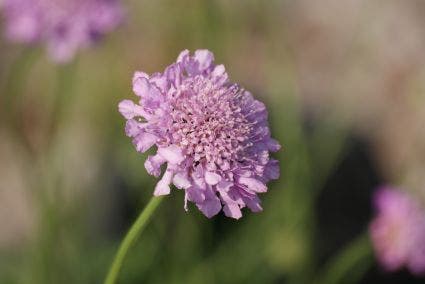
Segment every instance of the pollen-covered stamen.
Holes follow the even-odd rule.
[[[182,88],[180,95],[173,101],[171,115],[173,119],[172,132],[173,132],[172,143],[178,144],[186,149],[186,154],[192,157],[194,161],[199,163],[208,162],[212,162],[220,166],[228,167],[230,163],[238,160],[238,153],[245,149],[252,127],[245,117],[238,105],[241,90],[236,85],[229,88],[220,87],[216,88],[207,80],[197,77],[186,84],[187,87]]]

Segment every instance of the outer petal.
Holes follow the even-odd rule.
[[[199,71],[201,72],[209,68],[212,64],[214,60],[214,55],[209,50],[203,49],[205,50],[196,50],[195,53],[194,57],[198,64]]]
[[[221,178],[221,176],[217,174],[212,172],[206,171],[205,174],[205,180],[207,184],[211,185],[215,185],[220,182]]]
[[[118,106],[119,110],[120,113],[127,119],[132,119],[134,116],[134,103],[130,100],[124,100],[120,102]]]
[[[172,180],[174,173],[174,172],[169,169],[167,169],[162,178],[157,184],[154,191],[154,196],[168,195],[170,192],[170,184]]]
[[[133,76],[133,85],[138,79],[142,78],[149,79],[149,75],[147,73],[140,71],[136,71]]]
[[[191,185],[191,183],[189,179],[188,178],[187,174],[183,173],[180,172],[175,175],[173,179],[173,184],[178,188],[182,189],[186,189],[190,187]]]
[[[233,203],[228,203],[223,206],[223,210],[226,216],[233,218],[238,219],[242,217],[242,213],[238,205],[239,204]]]
[[[239,179],[239,183],[246,186],[247,187],[249,191],[254,192],[262,193],[267,191],[267,187],[260,181],[254,178],[244,177],[240,177]]]
[[[189,55],[189,50],[185,49],[187,50],[184,50],[181,52],[180,53],[178,56],[177,61],[178,63],[182,62],[184,63],[187,59]]]
[[[239,206],[238,202],[231,197],[228,193],[229,190],[227,184],[231,184],[230,183],[224,182],[220,182],[221,187],[225,188],[219,191],[219,192],[224,205],[223,210],[226,216],[238,219],[243,216]]]
[[[148,84],[149,75],[143,72],[137,71],[136,71],[133,76],[133,81],[132,79],[133,86],[133,90],[135,94],[141,97],[142,96],[148,92],[149,88]]]
[[[213,217],[214,216],[219,213],[222,207],[221,204],[220,200],[213,191],[211,187],[207,187],[209,188],[205,191],[205,201],[201,203],[197,203],[197,206],[202,213],[209,218]]]
[[[220,86],[224,84],[228,79],[228,75],[225,71],[225,69],[224,65],[216,65],[214,69],[211,74],[215,79],[215,83]]]
[[[127,119],[131,119],[135,117],[136,116],[142,116],[146,117],[147,115],[146,113],[141,106],[135,104],[130,100],[124,100],[119,103],[119,112]]]
[[[162,181],[159,181],[156,186],[154,192],[154,196],[158,196],[167,195],[169,194],[171,190],[169,184],[166,183]]]
[[[274,180],[279,178],[280,174],[280,170],[279,163],[278,161],[274,159],[270,159],[268,163],[267,163],[265,167],[264,172],[265,177],[269,180],[271,179]]]
[[[191,177],[195,185],[200,188],[204,189],[206,188],[206,184],[204,176],[204,170],[202,166],[200,165],[198,165],[193,172],[192,171]]]
[[[135,146],[137,151],[143,153],[148,150],[148,149],[154,145],[158,138],[154,135],[150,133],[145,132],[141,132],[133,139],[133,143]]]
[[[247,206],[253,212],[259,212],[263,210],[263,209],[260,204],[260,201],[258,197],[254,196],[253,198],[242,197],[243,200]]]
[[[138,122],[132,119],[130,119],[126,121],[125,132],[128,137],[136,137],[142,130],[142,125],[144,124],[141,124]]]
[[[153,176],[157,177],[160,175],[161,171],[160,166],[166,161],[163,157],[158,154],[154,155],[156,156],[148,156],[148,157],[144,164],[147,171],[150,175],[155,175]]]
[[[184,208],[187,212],[188,210],[187,201],[191,201],[197,204],[200,204],[204,202],[205,200],[205,194],[203,193],[203,189],[200,188],[195,186],[191,186],[185,190],[185,201]]]
[[[173,64],[173,65],[168,66],[165,71],[164,73],[169,83],[170,81],[177,90],[181,82],[181,66],[177,64]]]
[[[162,148],[158,148],[158,154],[162,156],[166,161],[172,164],[177,164],[181,163],[184,159],[181,148],[175,145],[170,145],[170,146]]]
[[[151,77],[149,81],[154,84],[163,92],[166,92],[168,88],[168,83],[166,77],[159,73],[156,73]]]
[[[215,67],[212,72],[211,75],[214,77],[220,77],[226,75],[225,77],[227,77],[227,75],[225,71],[225,68],[223,64],[222,64],[215,66]]]
[[[267,145],[270,151],[272,152],[276,152],[280,150],[281,148],[281,146],[278,141],[272,138],[269,138],[268,141]]]
[[[144,103],[144,106],[150,108],[154,108],[158,107],[159,102],[162,100],[162,95],[159,89],[154,85],[149,82],[147,78],[143,77],[136,77],[133,82],[133,90],[136,95],[140,97]]]
[[[197,206],[202,213],[207,217],[210,218],[218,214],[220,211],[222,207],[220,201],[216,196],[215,198],[206,200],[202,203],[198,203]]]
[[[228,192],[231,186],[233,186],[233,183],[232,182],[228,182],[228,181],[223,180],[219,182],[216,186],[217,190],[221,193],[222,192]]]
[[[189,200],[196,203],[200,203],[204,202],[206,197],[205,198],[204,190],[195,186],[190,186],[186,191],[187,197],[188,195],[188,200]]]

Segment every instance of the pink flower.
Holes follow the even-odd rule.
[[[45,42],[50,55],[54,61],[61,63],[70,61],[78,50],[87,46],[98,40],[100,37],[114,29],[122,20],[123,12],[118,0],[3,0],[2,9],[4,13],[6,30],[6,35],[11,41],[28,43],[41,42]]]
[[[370,225],[370,233],[374,249],[380,262],[384,268],[390,271],[395,271],[405,266],[414,274],[421,274],[425,273],[425,212],[416,199],[406,193],[390,187],[382,187],[376,194],[374,200],[377,211],[377,215]]]
[[[280,150],[280,144],[271,138],[267,120],[267,112],[264,104],[254,99],[249,92],[228,81],[228,76],[223,65],[213,65],[214,56],[209,50],[197,50],[192,57],[186,49],[178,57],[177,62],[167,67],[164,72],[151,75],[141,72],[136,72],[133,79],[133,90],[139,98],[138,104],[126,99],[119,103],[119,110],[126,119],[126,135],[132,138],[137,151],[144,152],[153,146],[157,145],[157,153],[147,158],[145,166],[148,173],[157,177],[161,175],[161,166],[166,164],[165,172],[155,188],[154,195],[165,195],[171,192],[170,184],[185,191],[185,208],[187,211],[187,201],[193,202],[207,217],[211,217],[223,210],[225,215],[237,219],[242,216],[241,209],[247,205],[253,212],[262,211],[258,194],[267,192],[266,182],[279,177],[279,161],[270,158],[269,153]]]

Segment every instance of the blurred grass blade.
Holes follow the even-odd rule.
[[[347,245],[340,253],[335,256],[325,265],[324,270],[315,283],[320,284],[330,284],[343,283],[347,284],[352,283],[357,283],[360,278],[373,262],[371,245],[367,231]]]

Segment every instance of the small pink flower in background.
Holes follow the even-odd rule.
[[[119,0],[3,0],[2,7],[5,20],[6,32],[6,37],[12,41],[26,43],[32,43],[45,42],[49,53],[53,60],[57,62],[62,63],[70,61],[78,50],[88,46],[96,41],[105,34],[113,30],[122,21],[123,13]]]
[[[271,138],[267,118],[267,112],[264,104],[254,99],[250,93],[229,81],[224,65],[214,65],[214,56],[209,50],[197,50],[192,57],[186,49],[178,57],[177,62],[167,67],[163,73],[155,73],[151,75],[141,72],[136,72],[133,79],[133,90],[139,98],[138,104],[126,99],[119,103],[119,110],[126,119],[126,134],[133,139],[136,150],[143,153],[153,146],[157,145],[157,153],[147,158],[145,165],[148,173],[157,177],[161,175],[161,165],[166,164],[166,170],[153,192],[156,196],[169,194],[171,184],[185,191],[185,208],[187,211],[187,201],[193,202],[209,218],[223,210],[225,215],[237,219],[242,216],[241,208],[246,206],[254,212],[261,211],[260,200],[257,195],[267,191],[266,182],[279,177],[279,161],[270,158],[269,152],[277,152],[280,148],[279,143]]]
[[[425,210],[421,206],[419,202],[407,193],[391,187],[382,187],[376,194],[374,199],[377,215],[370,225],[370,232],[373,246],[379,261],[384,268],[390,271],[394,271],[406,266],[413,274],[420,275],[425,273]]]

